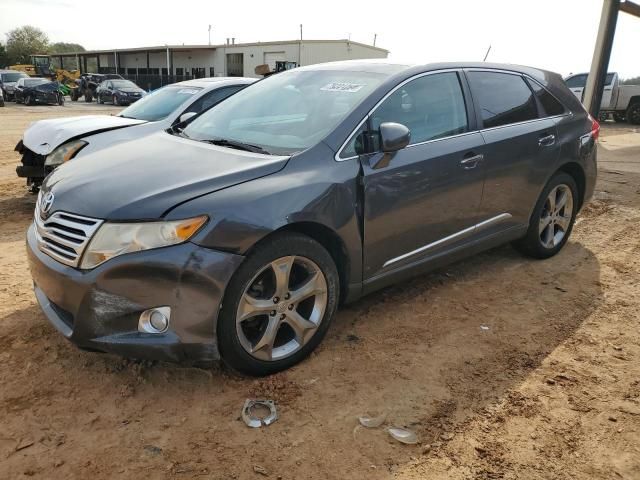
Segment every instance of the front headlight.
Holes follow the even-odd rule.
[[[89,143],[82,140],[75,140],[62,145],[57,148],[50,154],[46,157],[45,166],[58,166],[71,159],[83,148]]]
[[[127,96],[128,94],[125,92],[118,92],[119,94],[123,96]]]
[[[104,223],[99,229],[89,244],[80,264],[81,269],[91,269],[116,256],[128,253],[173,245],[185,242],[195,234],[207,221],[207,215],[183,220],[136,223]]]

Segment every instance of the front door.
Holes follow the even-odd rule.
[[[393,154],[376,152],[361,156],[364,187],[364,278],[368,279],[415,262],[469,239],[478,220],[478,210],[482,194],[484,140],[479,132],[470,132],[468,114],[458,72],[443,72],[421,76],[397,88],[370,116],[367,127],[368,138],[376,138],[381,122],[395,122],[407,126],[411,132],[411,142],[409,146]]]

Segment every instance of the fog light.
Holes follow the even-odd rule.
[[[140,332],[157,334],[166,332],[168,330],[171,310],[170,307],[164,306],[166,307],[158,307],[144,311],[140,316],[138,325],[138,329]]]

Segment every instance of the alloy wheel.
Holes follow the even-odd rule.
[[[310,259],[302,256],[285,256],[277,259],[264,266],[247,285],[239,302],[236,313],[236,330],[240,343],[246,352],[257,359],[265,361],[274,361],[283,359],[292,355],[303,347],[315,334],[324,316],[327,306],[327,281],[321,269]]]
[[[539,234],[540,240],[543,246],[548,249],[552,249],[562,242],[571,224],[573,213],[573,195],[569,186],[565,184],[560,184],[553,188],[546,199],[539,222]]]

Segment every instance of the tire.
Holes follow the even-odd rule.
[[[96,100],[98,104],[104,104],[104,102],[101,95],[99,94],[96,95]]]
[[[626,113],[626,117],[627,121],[631,124],[640,125],[640,102],[636,102],[628,107]]]
[[[552,177],[543,190],[534,208],[526,235],[521,239],[513,243],[514,247],[523,254],[534,258],[543,259],[551,257],[558,253],[563,247],[569,238],[575,221],[579,199],[577,185],[573,177],[566,173],[560,172]],[[571,196],[565,204],[564,210],[560,209],[557,215],[557,220],[553,220],[554,215],[549,215],[549,201],[550,194],[555,191],[557,200],[562,198],[562,192],[570,192]],[[552,219],[542,231],[543,220]],[[560,230],[565,231],[560,239]],[[571,204],[571,209],[568,208],[569,200]]]
[[[29,105],[30,106],[34,104],[33,100],[31,96],[32,95],[28,95],[24,97],[24,101],[25,105]]]
[[[91,103],[93,100],[93,96],[90,92],[86,92],[84,96],[84,99],[86,103]]]
[[[71,93],[70,94],[70,98],[72,102],[74,102],[78,101],[78,95],[76,91],[76,89],[72,89]]]
[[[60,94],[59,93],[58,100],[58,105],[60,106],[64,106],[65,100],[64,95]]]
[[[614,121],[618,123],[622,123],[626,121],[626,118],[624,114],[616,113],[613,114]]]
[[[112,100],[113,105],[116,106],[120,106],[120,104],[116,95],[113,95]]]
[[[254,376],[269,375],[293,366],[309,355],[323,339],[335,314],[339,298],[339,278],[336,266],[331,256],[323,246],[309,237],[296,233],[277,233],[257,245],[240,266],[227,287],[218,320],[217,331],[219,349],[223,362],[232,369],[243,374]],[[284,275],[279,277],[293,279],[284,289],[278,286],[273,263],[281,266],[279,270],[293,272],[292,276]],[[268,330],[267,326],[276,325],[271,342],[266,341]],[[303,286],[314,292],[306,297],[298,292],[304,291]],[[245,321],[236,322],[244,310]],[[245,297],[262,304],[249,302],[243,301]],[[295,331],[292,325],[302,327]],[[303,300],[297,303],[296,295]],[[261,342],[264,348],[257,348]]]
[[[602,123],[606,122],[609,117],[609,114],[606,112],[600,112],[598,116],[598,120],[601,124]]]

